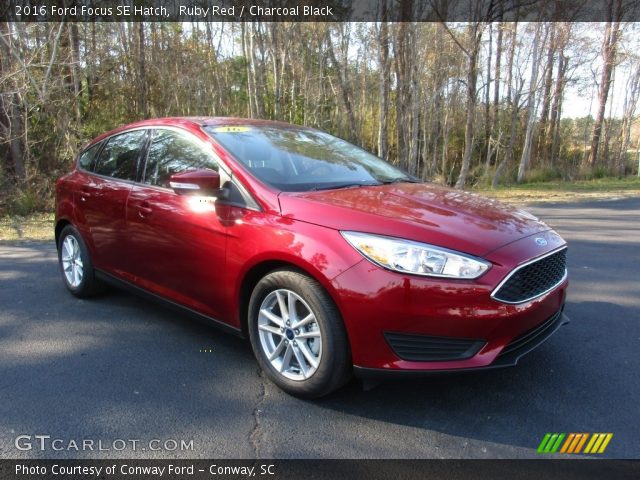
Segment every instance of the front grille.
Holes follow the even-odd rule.
[[[567,248],[561,250],[518,268],[511,273],[491,295],[494,299],[507,303],[521,303],[537,297],[551,290],[559,284],[565,278],[566,272],[566,256]]]
[[[535,344],[537,340],[541,340],[553,333],[554,329],[553,327],[561,320],[562,311],[558,311],[558,312],[537,326],[513,339],[500,353],[498,357],[504,356],[518,350],[525,350],[530,345]]]
[[[403,360],[424,362],[431,361],[445,361],[460,360],[472,357],[482,348],[485,342],[480,340],[452,338],[450,337],[438,337],[384,332],[384,336],[388,343],[396,355]]]

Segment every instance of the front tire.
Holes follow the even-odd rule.
[[[252,347],[258,363],[272,381],[285,391],[293,395],[306,398],[316,398],[330,393],[345,384],[351,376],[351,364],[347,338],[343,323],[335,304],[317,281],[297,271],[282,269],[268,274],[258,282],[250,298],[248,329]]]
[[[58,243],[58,259],[64,283],[68,290],[74,295],[81,298],[92,296],[102,290],[102,285],[95,277],[95,273],[89,252],[79,232],[72,225],[67,225],[61,232]]]

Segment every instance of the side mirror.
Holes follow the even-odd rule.
[[[177,173],[170,176],[170,186],[176,194],[183,195],[193,195],[223,197],[223,193],[220,188],[220,176],[216,171],[204,169],[193,170]]]

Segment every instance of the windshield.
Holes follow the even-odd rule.
[[[296,192],[337,188],[365,185],[377,185],[404,181],[411,182],[416,181],[413,177],[360,148],[345,141],[323,132],[307,128],[268,126],[208,126],[203,129],[216,140],[260,180],[280,190]]]

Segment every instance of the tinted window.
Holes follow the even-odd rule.
[[[352,144],[323,132],[306,128],[270,126],[209,126],[204,129],[260,179],[284,191],[301,191],[336,188],[353,185],[374,185],[404,181],[416,181],[412,177],[375,156]]]
[[[205,169],[219,170],[213,155],[196,142],[185,135],[169,130],[156,130],[148,153],[144,178],[144,183],[163,187],[169,187],[169,179],[172,174],[195,169]]]
[[[99,155],[95,169],[95,173],[116,178],[131,180],[135,180],[136,176],[136,165],[139,154],[144,142],[144,138],[146,134],[146,130],[137,130],[112,137],[111,137]]]
[[[93,169],[94,161],[96,155],[102,143],[102,142],[99,143],[84,151],[80,156],[78,162],[79,167],[86,170],[90,171]]]

